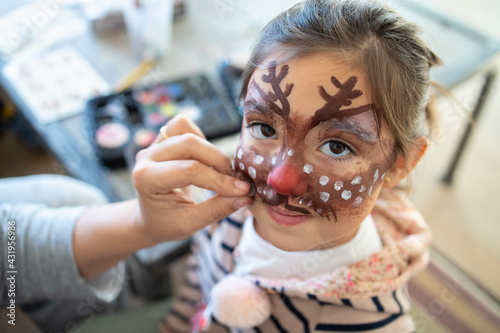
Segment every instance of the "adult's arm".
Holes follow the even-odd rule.
[[[19,203],[0,203],[0,279],[0,303],[5,304],[13,299],[16,306],[46,299],[71,298],[82,298],[88,296],[96,296],[105,301],[112,301],[121,290],[124,277],[124,264],[114,266],[89,281],[84,280],[80,275],[74,259],[73,246],[73,233],[76,222],[87,207],[74,207],[52,208],[41,204]]]

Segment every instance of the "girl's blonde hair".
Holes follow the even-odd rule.
[[[370,92],[372,102],[376,107],[376,115],[380,128],[382,119],[395,138],[395,149],[394,160],[401,154],[407,161],[414,151],[414,144],[419,136],[428,136],[434,127],[433,112],[430,106],[430,67],[440,64],[439,58],[427,47],[419,35],[420,31],[418,26],[404,19],[388,6],[375,1],[365,0],[308,0],[297,4],[273,19],[261,32],[243,75],[243,83],[240,99],[245,97],[250,79],[254,70],[270,57],[278,57],[282,61],[321,52],[332,52],[332,56],[342,53],[348,56],[350,64],[362,70],[365,74]]]

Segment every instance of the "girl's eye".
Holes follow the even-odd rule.
[[[260,123],[255,123],[248,126],[250,127],[250,131],[253,136],[259,139],[272,139],[277,137],[276,131],[270,126],[266,124]]]
[[[326,142],[320,147],[320,151],[324,153],[329,156],[336,157],[344,157],[349,155],[353,152],[352,151],[347,145],[339,141],[331,140],[327,142]]]

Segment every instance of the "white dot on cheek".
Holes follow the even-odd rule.
[[[240,162],[239,165],[240,170],[244,171],[245,169],[245,165],[244,164]]]
[[[319,180],[319,184],[322,186],[323,186],[327,185],[329,181],[329,177],[327,176],[321,176]]]
[[[373,179],[374,184],[378,179],[379,175],[379,170],[377,169],[374,175],[374,181]]]
[[[254,167],[250,166],[249,168],[248,166],[248,172],[250,176],[254,179],[256,178],[256,171]]]
[[[360,193],[365,191],[365,189],[364,185],[362,185],[359,191]]]
[[[264,161],[264,157],[260,155],[257,155],[253,160],[253,162],[254,164],[259,165]]]
[[[348,200],[350,199],[352,195],[351,191],[345,190],[344,190],[341,195],[344,200]]]
[[[277,160],[276,156],[273,156],[271,160],[271,164],[274,165],[275,165]]]
[[[290,149],[287,154],[289,155],[287,156],[293,156],[294,155],[294,151],[291,149]]]
[[[237,153],[238,160],[239,159],[241,159],[243,154],[243,153],[242,149],[239,149]]]
[[[371,196],[373,190],[373,186],[371,186],[369,190],[368,195]]]
[[[327,202],[329,200],[330,196],[330,194],[326,192],[321,192],[320,195],[320,199],[325,202]]]
[[[352,180],[351,184],[354,185],[359,184],[361,180],[361,176],[357,176]]]
[[[358,196],[355,200],[353,204],[355,207],[359,206],[361,203],[363,199],[362,198]]]
[[[314,171],[312,170],[314,169],[312,165],[308,163],[306,163],[303,168],[303,172],[309,174]]]
[[[334,186],[334,188],[337,192],[338,191],[343,187],[343,182],[341,181],[337,181]]]

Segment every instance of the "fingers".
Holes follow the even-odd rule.
[[[201,138],[205,139],[204,135],[199,127],[187,117],[183,115],[178,115],[169,120],[165,125],[166,129],[165,133],[169,138],[175,136],[184,134],[189,133],[193,134]],[[156,138],[154,142],[158,143],[165,140],[165,139],[161,133],[159,133]]]
[[[253,199],[248,197],[232,198],[220,196],[218,195],[196,205],[189,210],[189,216],[187,221],[190,221],[189,229],[198,230],[204,227],[227,217],[237,210],[249,205],[253,202]]]
[[[168,137],[167,141],[160,132],[156,139],[156,144],[152,145],[146,150],[141,152],[141,156],[147,155],[151,159],[158,162],[172,160],[197,160],[205,164],[214,168],[218,171],[229,175],[233,173],[230,160],[226,155],[212,144],[206,140],[200,129],[190,120],[184,116],[180,115],[171,119],[165,126],[165,133]]]
[[[213,191],[224,196],[234,197],[235,196],[244,196],[248,194],[251,188],[250,184],[233,177],[220,173],[201,162],[196,160],[174,160],[172,161],[158,162],[138,170],[134,170],[134,183],[137,185],[142,184],[141,188],[148,188],[151,194],[160,194],[165,193],[175,188],[183,188],[192,185]]]
[[[159,162],[173,160],[195,160],[212,167],[218,171],[229,175],[233,173],[230,160],[226,155],[212,144],[204,139],[199,137],[194,134],[189,133],[177,136],[169,137],[169,139],[157,144],[151,152],[150,158],[155,161]]]

